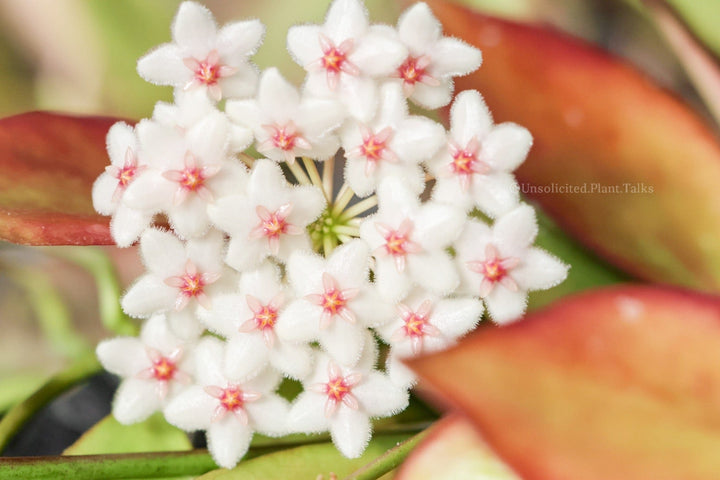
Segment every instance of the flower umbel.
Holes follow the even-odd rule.
[[[272,67],[259,74],[249,60],[261,41],[263,26],[254,19],[218,27],[208,10],[194,2],[182,2],[172,26],[172,41],[148,53],[137,65],[144,79],[176,88],[174,103],[157,103],[152,118],[140,121],[134,128],[119,122],[107,132],[110,164],[94,184],[92,201],[99,212],[112,216],[111,231],[119,247],[138,241],[146,271],[127,291],[121,301],[124,312],[145,322],[139,339],[122,337],[101,342],[96,351],[105,368],[123,378],[112,412],[123,424],[139,421],[160,409],[170,423],[188,431],[205,430],[211,454],[219,466],[231,468],[245,455],[255,430],[265,435],[328,431],[343,456],[360,457],[372,435],[371,419],[393,415],[406,407],[415,376],[401,363],[404,358],[444,349],[474,328],[486,311],[497,324],[517,320],[523,315],[528,292],[551,287],[565,279],[568,266],[533,245],[537,231],[533,208],[520,202],[513,170],[523,161],[532,143],[528,131],[514,124],[495,124],[478,91],[460,92],[451,108],[450,131],[425,116],[409,115],[407,99],[429,109],[450,103],[454,78],[480,67],[480,51],[441,33],[441,27],[423,2],[411,7],[394,27],[371,24],[361,0],[334,0],[322,25],[292,26],[287,40],[291,55],[308,73],[299,89]],[[299,381],[303,389],[291,403],[281,395],[283,378]],[[377,337],[390,348],[379,369]],[[493,219],[491,226],[475,219],[476,209]]]

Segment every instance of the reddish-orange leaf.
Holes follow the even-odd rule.
[[[436,423],[427,435],[402,464],[394,480],[478,479],[493,480],[514,480],[518,479],[490,450],[472,424],[461,415],[451,414]]]
[[[484,438],[499,455],[526,480],[715,480],[720,478],[720,298],[703,294],[658,287],[622,286],[573,296],[508,327],[480,330],[449,351],[411,361],[410,366],[422,377],[422,384],[438,398],[461,409],[479,426]]]
[[[109,229],[109,218],[98,215],[93,209],[91,197],[92,184],[109,163],[105,147],[105,139],[108,129],[118,119],[102,117],[81,117],[38,112],[33,112],[0,119],[0,240],[29,245],[84,245],[113,244]]]
[[[513,121],[528,127],[536,140],[529,158],[517,173],[521,183],[555,189],[555,193],[529,192],[563,227],[614,264],[642,278],[712,290],[720,290],[720,251],[717,247],[720,236],[720,144],[712,131],[690,108],[627,64],[584,42],[551,30],[499,20],[444,2],[433,0],[429,3],[449,34],[455,35],[483,49],[484,63],[475,74],[458,79],[456,89],[479,89],[498,121]],[[566,187],[585,189],[585,193],[558,190]]]

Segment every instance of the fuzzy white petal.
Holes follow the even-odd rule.
[[[441,76],[450,76],[465,75],[479,68],[482,62],[482,54],[478,49],[460,40],[453,38],[442,38],[433,46],[432,65],[432,71]]]
[[[416,56],[425,53],[441,36],[442,27],[431,11],[427,4],[423,3],[416,3],[405,11],[398,21],[398,29],[399,35],[402,40],[408,47],[411,53]]]
[[[164,410],[164,415],[168,422],[186,431],[205,430],[211,424],[213,413],[218,404],[218,400],[212,397],[206,392],[202,386],[196,385],[192,385],[172,399]]]
[[[497,246],[501,251],[511,255],[517,254],[532,244],[538,232],[538,228],[534,209],[528,205],[523,204],[498,219],[493,226],[493,232],[499,244]]]
[[[137,68],[139,75],[144,79],[149,82],[162,85],[181,85],[192,78],[192,73],[183,63],[181,53],[177,46],[170,44],[164,44],[153,50],[138,60]]]
[[[527,293],[521,290],[515,292],[511,291],[500,285],[495,287],[485,299],[488,311],[493,321],[499,324],[504,324],[518,319],[524,314],[527,303]]]
[[[145,346],[136,338],[130,337],[119,337],[103,341],[97,345],[96,352],[99,360],[105,369],[114,374],[124,377],[129,377],[135,375],[144,369],[149,367],[150,363],[145,350]]]
[[[372,372],[365,376],[361,382],[352,389],[352,393],[356,396],[363,410],[372,417],[381,417],[390,416],[401,411],[407,407],[408,403],[408,392],[394,385],[387,376],[376,372]]]
[[[464,148],[470,141],[474,137],[481,141],[487,134],[492,126],[492,117],[488,108],[481,95],[476,90],[467,90],[458,94],[451,108],[450,119],[451,117],[451,136],[458,143],[460,147]]]
[[[253,428],[264,435],[276,436],[282,435],[288,432],[287,421],[289,410],[289,406],[288,402],[277,395],[265,395],[257,401],[246,404],[246,409],[251,420]]]
[[[504,123],[494,127],[482,143],[479,159],[486,162],[495,170],[512,171],[516,169],[525,159],[532,144],[532,137],[529,131],[523,127],[512,123]]]
[[[361,411],[348,408],[343,405],[337,411],[331,422],[330,429],[332,439],[334,444],[343,455],[348,458],[356,458],[360,456],[365,449],[371,437],[371,424],[367,414]]]
[[[247,333],[234,336],[227,344],[225,359],[226,369],[227,376],[240,380],[244,380],[253,377],[259,373],[267,364],[269,360],[269,352],[261,336],[254,333]]]
[[[115,395],[113,406],[113,415],[120,423],[126,425],[139,422],[147,418],[154,412],[160,408],[161,404],[158,392],[157,382],[132,378],[128,378],[122,382]]]
[[[292,432],[313,433],[327,431],[329,427],[329,423],[324,413],[324,407],[325,397],[319,394],[306,390],[297,397],[292,405],[288,415],[288,427]]]
[[[222,420],[212,423],[207,432],[208,447],[216,463],[223,468],[233,468],[247,451],[249,447],[253,432],[248,425],[243,425],[233,414],[228,414]]]
[[[550,288],[562,282],[567,276],[569,267],[553,256],[538,248],[530,248],[526,253],[521,263],[517,268],[513,269],[511,275],[521,288],[525,290],[542,290]]]

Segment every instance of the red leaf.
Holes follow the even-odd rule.
[[[82,245],[113,244],[109,229],[109,218],[97,214],[92,206],[91,193],[92,184],[109,163],[105,147],[105,139],[108,128],[119,119],[103,117],[81,117],[38,112],[33,112],[0,119],[0,167],[3,173],[0,177],[0,239],[10,242],[31,245]]]
[[[457,89],[479,89],[498,121],[513,121],[528,127],[536,141],[529,158],[517,173],[520,183],[546,187],[585,186],[589,190],[605,187],[617,188],[620,193],[528,193],[563,227],[614,264],[642,278],[685,285],[706,290],[720,290],[720,249],[716,248],[720,237],[720,145],[713,132],[690,108],[625,63],[584,42],[551,30],[489,18],[453,4],[432,0],[430,4],[448,33],[463,38],[483,50],[484,62],[478,72],[457,80]]]
[[[715,480],[720,478],[720,298],[667,288],[626,286],[600,290],[571,297],[508,327],[480,330],[451,350],[408,362],[435,396],[463,410],[480,428],[484,438],[497,453],[526,480]]]

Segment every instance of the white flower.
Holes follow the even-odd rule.
[[[157,312],[168,312],[170,323],[175,333],[184,338],[191,338],[199,334],[201,328],[193,313],[196,308],[211,309],[211,297],[222,285],[217,282],[226,270],[222,266],[222,256],[224,241],[222,234],[214,229],[203,238],[189,240],[185,245],[170,233],[154,228],[146,231],[141,237],[140,248],[144,263],[149,271],[138,279],[127,292],[121,302],[124,311],[134,317],[148,317]]]
[[[172,27],[173,43],[163,44],[140,59],[138,63],[138,72],[146,80],[156,84],[169,85],[187,90],[198,88],[206,91],[209,97],[216,101],[224,97],[246,97],[253,94],[257,80],[257,72],[248,60],[260,44],[265,28],[256,20],[231,23],[218,30],[212,15],[205,7],[193,2],[184,2],[180,6]]]
[[[476,326],[483,312],[482,302],[474,298],[441,298],[420,289],[414,289],[397,307],[397,312],[393,320],[381,326],[375,328],[385,342],[391,345],[391,350],[387,360],[387,368],[389,376],[397,385],[407,388],[415,382],[415,375],[398,360],[400,359],[443,350],[454,344],[456,340],[470,331]]]
[[[226,261],[231,266],[239,271],[255,268],[270,254],[284,261],[294,250],[310,249],[310,242],[306,227],[320,215],[325,205],[325,200],[321,191],[315,186],[292,186],[286,181],[278,164],[268,160],[258,160],[254,164],[248,180],[245,194],[227,196],[216,201],[209,209],[210,216],[215,225],[226,232],[231,236]]]
[[[142,421],[159,409],[186,384],[190,382],[191,365],[189,353],[192,346],[180,340],[171,332],[163,315],[155,315],[148,320],[143,327],[139,338],[131,337],[119,337],[101,342],[98,346],[96,352],[99,359],[105,369],[123,378],[115,396],[113,404],[113,414],[120,423],[129,424]]]
[[[406,11],[399,20],[398,25],[399,38],[409,50],[409,55],[397,71],[396,76],[400,77],[406,95],[419,105],[433,110],[448,104],[452,98],[453,86],[452,77],[465,75],[479,68],[483,59],[479,50],[455,38],[442,37],[442,27],[425,3],[417,3]]]
[[[400,177],[419,194],[424,188],[424,172],[418,163],[428,159],[436,153],[445,140],[445,131],[442,126],[424,117],[416,116],[408,116],[407,104],[398,85],[387,83],[382,86],[380,107],[375,119],[369,124],[350,120],[344,127],[341,134],[343,147],[347,157],[345,176],[348,183],[355,193],[363,197],[373,192],[382,178],[392,175]]]
[[[511,172],[523,162],[532,144],[532,137],[526,129],[513,123],[505,123],[494,126],[491,114],[478,91],[464,91],[458,95],[452,107],[450,116],[451,124],[447,148],[440,151],[428,164],[437,181],[433,194],[434,199],[456,205],[468,211],[476,207],[492,218],[507,213],[519,203],[519,189],[515,178]]]
[[[285,80],[275,67],[262,73],[258,91],[257,100],[248,100],[228,101],[226,110],[230,119],[239,125],[239,131],[245,136],[254,134],[257,150],[272,160],[292,163],[299,155],[323,160],[335,154],[339,146],[338,138],[331,131],[339,126],[344,119],[344,107],[332,99],[308,98],[305,94],[301,97],[296,88]]]
[[[249,382],[241,382],[238,378],[228,374],[224,364],[224,344],[215,338],[204,338],[195,351],[195,376],[197,384],[188,388],[172,400],[164,412],[168,422],[187,431],[206,430],[209,449],[216,463],[223,468],[232,468],[246,452],[255,431],[266,435],[277,436],[286,433],[287,402],[273,392],[279,383],[280,377],[269,370]]]
[[[228,374],[240,378],[244,375],[254,376],[269,364],[291,378],[302,379],[310,373],[312,357],[312,349],[307,345],[288,342],[275,334],[276,325],[283,310],[291,298],[281,282],[279,269],[270,263],[265,263],[256,270],[246,272],[241,275],[239,292],[219,295],[214,299],[212,310],[198,310],[199,316],[211,330],[227,338],[226,362]]]
[[[483,298],[492,319],[498,323],[505,323],[518,319],[525,311],[528,291],[548,289],[562,282],[567,276],[568,266],[543,250],[532,246],[537,234],[537,227],[534,210],[529,205],[521,205],[509,213],[499,218],[491,228],[479,221],[471,221],[456,243],[457,261],[463,281],[461,287],[463,292]]]
[[[394,385],[386,375],[374,370],[369,366],[360,364],[354,368],[342,367],[324,354],[318,359],[314,373],[304,384],[305,391],[298,396],[291,408],[288,418],[288,425],[291,430],[310,433],[315,432],[330,431],[333,442],[343,455],[349,458],[359,457],[365,449],[370,439],[372,428],[370,418],[390,416],[406,408],[408,401],[407,391]]]
[[[387,77],[399,66],[408,53],[397,37],[397,33],[389,27],[378,25],[370,26],[365,6],[358,0],[335,0],[328,10],[324,25],[302,25],[291,27],[288,33],[288,49],[296,62],[308,71],[306,87],[311,94],[319,96],[334,96],[346,105],[350,114],[361,121],[370,121],[377,106],[376,77]]]
[[[336,249],[327,260],[311,253],[298,251],[292,254],[287,264],[287,277],[298,298],[290,304],[280,316],[276,330],[279,337],[296,342],[306,342],[317,340],[325,351],[340,364],[353,365],[357,363],[365,346],[365,337],[363,333],[367,327],[384,323],[392,317],[392,309],[390,305],[382,301],[368,282],[369,250],[362,240],[354,240]]]
[[[92,196],[94,207],[101,215],[113,215],[110,227],[112,236],[119,247],[126,247],[133,243],[148,226],[152,220],[152,213],[131,208],[123,201],[124,194],[128,186],[148,167],[138,162],[138,142],[133,128],[123,122],[118,122],[111,127],[107,136],[107,148],[111,164],[97,179],[93,185]]]
[[[445,250],[460,234],[466,218],[463,212],[451,206],[430,202],[422,204],[416,194],[412,192],[398,179],[390,177],[381,183],[378,191],[379,209],[376,214],[365,219],[360,227],[360,236],[373,250],[376,261],[374,272],[378,290],[385,298],[395,301],[406,295],[414,283],[438,294],[447,294],[457,286],[459,280],[451,258]]]
[[[141,148],[141,158],[149,168],[127,188],[124,199],[128,205],[141,211],[166,214],[173,229],[181,237],[190,238],[203,235],[211,226],[207,211],[208,207],[216,198],[234,193],[243,188],[247,175],[245,166],[241,162],[228,158],[229,122],[223,113],[215,112],[207,116],[184,132],[152,121],[141,121],[137,128]]]

